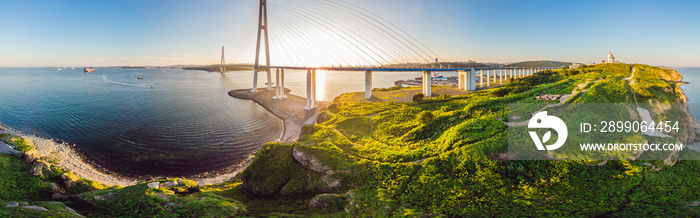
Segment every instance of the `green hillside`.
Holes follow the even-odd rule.
[[[105,187],[87,180],[69,188],[67,180],[58,175],[73,175],[52,166],[41,176],[30,176],[33,166],[23,162],[16,156],[0,154],[0,204],[22,203],[42,207],[48,211],[36,211],[21,207],[0,207],[0,216],[21,217],[77,217],[67,205],[80,214],[95,217],[226,217],[238,216],[273,217],[297,216],[344,217],[469,217],[502,216],[510,217],[609,216],[636,217],[671,216],[700,217],[700,209],[691,205],[700,198],[700,161],[677,160],[671,166],[661,161],[523,161],[505,160],[501,155],[507,151],[507,126],[495,117],[505,118],[507,103],[553,103],[533,98],[541,93],[558,94],[587,90],[570,98],[567,102],[592,103],[620,102],[635,103],[682,103],[682,94],[677,83],[681,77],[676,71],[644,65],[600,64],[571,70],[541,71],[532,76],[514,80],[500,87],[454,96],[443,95],[407,103],[388,101],[357,101],[351,93],[339,96],[320,114],[315,125],[304,125],[301,139],[295,143],[267,143],[256,155],[249,167],[237,177],[223,184],[200,187],[188,180],[176,179],[161,180],[127,187]],[[1,138],[19,149],[32,151],[31,145],[6,133]],[[51,183],[58,184],[59,192],[70,195],[69,199],[55,200],[50,195]],[[695,140],[695,134],[690,126],[683,126],[684,143]],[[698,157],[699,153],[686,148],[680,155]],[[385,91],[397,96],[404,94],[404,89]],[[688,115],[683,124],[690,124]]]

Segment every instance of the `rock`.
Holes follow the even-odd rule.
[[[167,204],[166,202],[166,206],[172,207],[176,206],[176,204],[171,202],[168,202]]]
[[[81,181],[80,178],[74,175],[72,175],[68,173],[65,173],[61,175],[62,180],[63,179],[65,187],[68,188],[72,188],[76,186],[78,184],[82,183],[82,179]]]
[[[322,165],[319,161],[319,160],[310,155],[305,154],[296,147],[298,146],[294,146],[293,149],[293,156],[295,160],[307,168],[316,172],[324,172],[330,170],[329,166]]]
[[[18,207],[19,205],[19,203],[17,202],[11,202],[7,204],[6,203],[5,207],[11,207],[9,208],[14,207]]]
[[[20,202],[19,204],[22,206],[29,206],[28,202]]]
[[[45,183],[49,188],[50,189],[49,192],[52,193],[60,193],[61,191],[60,187],[56,184],[52,182],[45,182]]]
[[[341,186],[341,184],[342,180],[338,179],[334,179],[329,176],[331,175],[325,175],[321,177],[321,181],[323,181],[326,185],[327,186],[323,188],[323,190],[327,191],[331,191]]]
[[[166,187],[175,187],[179,185],[180,184],[176,181],[167,181],[163,183],[163,186]]]
[[[61,193],[53,193],[52,195],[52,199],[59,200],[64,200],[69,198],[69,196],[65,194]]]
[[[147,187],[150,188],[158,188],[160,184],[160,182],[150,182],[152,183],[147,183]]]
[[[30,171],[30,174],[36,176],[44,177],[48,176],[48,172],[50,171],[50,166],[47,162],[38,160],[35,164],[34,164]],[[46,171],[46,176],[45,174]]]
[[[25,163],[32,163],[39,159],[38,151],[35,149],[31,149],[23,154],[22,158]]]
[[[308,205],[311,207],[316,207],[314,208],[323,207],[327,207],[333,205],[339,206],[344,204],[347,200],[347,195],[345,194],[319,194],[309,200]]]
[[[104,200],[106,199],[102,196],[101,196],[95,195],[97,196],[93,196],[94,199],[100,201]]]
[[[22,206],[22,208],[33,210],[42,211],[48,211],[47,209],[43,207],[33,206]]]
[[[693,207],[700,206],[700,201],[695,201],[691,204],[685,206],[692,206]]]
[[[355,199],[355,194],[354,190],[351,190],[346,193],[347,197],[348,203],[345,207],[345,211],[349,213],[358,208],[359,208],[357,204],[356,206]]]

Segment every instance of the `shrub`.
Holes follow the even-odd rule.
[[[415,94],[412,99],[413,102],[416,103],[417,103],[423,100],[425,96],[421,93],[417,93],[419,94]]]
[[[427,123],[434,119],[434,115],[429,111],[423,111],[418,114],[418,119],[423,123]]]

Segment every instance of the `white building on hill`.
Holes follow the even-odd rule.
[[[607,62],[610,63],[615,63],[615,58],[609,50],[608,55],[608,57]]]

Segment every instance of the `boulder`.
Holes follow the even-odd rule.
[[[52,199],[57,200],[65,200],[69,198],[69,196],[65,194],[61,193],[53,193],[52,195]]]
[[[150,182],[152,183],[147,183],[147,187],[150,188],[158,188],[160,184],[160,182]]]
[[[23,154],[22,158],[25,163],[32,163],[39,159],[38,151],[35,149],[31,149]]]
[[[48,172],[50,171],[50,166],[47,162],[38,160],[40,161],[36,161],[30,171],[30,174],[35,176],[44,177],[48,176]]]
[[[347,194],[319,194],[309,200],[308,205],[315,208],[321,207],[336,206],[341,206],[343,205],[348,201]]]
[[[321,181],[327,185],[321,190],[328,191],[332,191],[341,186],[341,184],[342,180],[338,179],[331,178],[331,175],[328,175],[328,174],[321,177]]]
[[[163,183],[162,186],[165,187],[174,187],[179,186],[179,185],[178,181],[167,181]]]
[[[17,202],[12,202],[8,203],[4,206],[7,207],[18,207],[19,205],[19,203]]]
[[[45,182],[45,183],[49,188],[49,192],[52,193],[58,193],[62,192],[59,186],[56,184],[52,182]]]
[[[33,206],[22,206],[22,208],[29,209],[29,210],[44,211],[48,211],[47,209],[43,207]]]
[[[307,168],[316,172],[320,172],[322,173],[327,171],[330,170],[330,166],[322,165],[318,159],[313,157],[313,156],[305,154],[304,152],[296,148],[298,147],[294,145],[293,150],[293,156],[295,160]]]
[[[67,173],[65,173],[61,175],[61,177],[63,180],[64,184],[66,188],[72,188],[76,186],[78,184],[82,183],[82,180],[78,177],[74,175]]]

